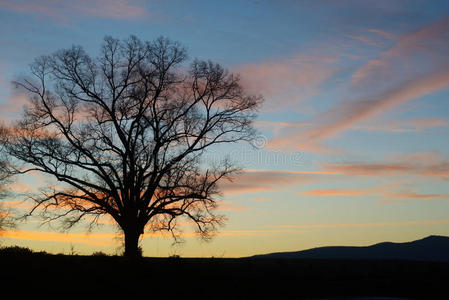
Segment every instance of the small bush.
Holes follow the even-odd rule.
[[[9,247],[4,247],[0,248],[0,254],[5,255],[12,255],[17,256],[28,255],[33,254],[33,251],[30,249],[26,247],[14,246],[7,246]]]
[[[101,251],[95,251],[97,252],[93,252],[91,256],[100,257],[104,257],[108,256],[107,254]]]

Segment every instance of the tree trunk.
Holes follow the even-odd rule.
[[[130,258],[134,259],[138,258],[142,256],[141,250],[138,245],[139,241],[140,233],[136,230],[125,230],[124,232],[125,238],[124,236],[125,242],[125,247],[124,256]]]

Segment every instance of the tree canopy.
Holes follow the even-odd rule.
[[[35,204],[29,214],[39,211],[46,220],[63,220],[66,227],[70,227],[89,215],[93,223],[102,215],[109,214],[123,231],[125,243],[125,255],[137,256],[139,237],[146,231],[168,230],[176,238],[178,234],[179,216],[195,223],[198,233],[206,239],[223,222],[223,216],[216,214],[217,196],[221,193],[217,184],[238,170],[228,158],[213,162],[202,161],[205,151],[213,145],[251,140],[254,136],[253,119],[263,97],[248,94],[240,83],[238,76],[229,72],[219,65],[210,61],[194,60],[189,62],[185,48],[178,43],[162,37],[152,41],[142,41],[132,35],[125,41],[106,36],[97,57],[90,56],[79,46],[61,50],[50,55],[38,57],[31,66],[31,76],[14,83],[29,95],[29,102],[25,108],[23,117],[9,129],[8,137],[2,140],[7,153],[22,164],[15,173],[40,172],[57,180],[61,184],[46,187],[39,196],[33,197]]]

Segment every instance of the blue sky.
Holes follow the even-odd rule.
[[[148,235],[141,241],[146,255],[166,256],[175,252],[185,256],[237,256],[276,251],[298,250],[316,246],[341,244],[362,245],[386,240],[405,241],[431,234],[449,234],[449,5],[448,1],[158,1],[95,0],[91,1],[26,0],[17,1],[0,1],[0,115],[7,123],[18,117],[26,99],[13,91],[10,81],[28,72],[28,65],[35,57],[78,44],[95,56],[105,34],[124,39],[132,33],[145,41],[162,35],[186,45],[190,58],[210,59],[241,75],[243,84],[250,92],[264,95],[266,100],[255,123],[259,131],[257,149],[241,144],[227,146],[209,154],[211,160],[229,154],[247,170],[231,183],[223,183],[223,211],[230,219],[212,243],[205,244],[197,241],[185,227],[185,245],[172,247],[169,237]],[[86,237],[81,228],[67,234],[48,227],[38,227],[37,219],[20,225],[18,229],[7,233],[4,238],[6,243],[23,245],[55,252],[67,251],[72,243],[82,254],[98,250],[112,253],[119,243],[112,237],[117,231],[108,223]],[[34,190],[48,179],[37,176],[18,180],[10,189],[19,191]],[[27,209],[13,197],[4,200],[15,209]]]

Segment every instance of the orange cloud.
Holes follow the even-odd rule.
[[[392,175],[403,174],[404,172],[408,172],[414,169],[415,167],[407,164],[399,163],[386,163],[366,164],[348,163],[343,164],[331,164],[322,166],[324,170],[330,171],[337,172],[348,175]]]
[[[16,93],[11,96],[6,98],[6,101],[0,103],[0,117],[4,120],[10,120],[12,119],[11,115],[14,114],[20,113],[22,110],[24,105],[28,103],[28,99],[24,93]]]
[[[15,182],[8,185],[8,190],[19,193],[26,193],[35,191],[36,190],[32,187],[28,185],[23,184],[18,182]]]
[[[37,241],[58,242],[76,244],[82,244],[96,246],[112,246],[117,243],[117,239],[123,239],[123,234],[115,233],[71,233],[49,232],[34,231],[12,230],[2,231],[2,238]],[[295,230],[285,229],[262,229],[258,230],[225,230],[219,231],[219,236],[258,236],[277,233],[288,232],[295,232]],[[170,238],[171,234],[167,232],[153,232],[144,234],[143,239],[158,237]],[[194,232],[182,232],[178,235],[182,237],[198,237],[198,234]]]
[[[449,194],[439,194],[435,193],[429,194],[416,192],[408,187],[407,183],[401,187],[401,183],[395,183],[393,184],[383,185],[367,188],[358,188],[347,189],[343,188],[339,189],[317,189],[298,192],[298,194],[307,196],[330,197],[345,197],[368,196],[373,196],[381,199],[378,204],[392,203],[401,200],[449,200]]]
[[[7,208],[16,210],[17,209],[24,210],[28,210],[32,209],[35,205],[30,201],[20,200],[2,200],[0,203],[6,206]]]
[[[254,197],[250,199],[257,202],[262,202],[271,201],[271,199],[266,197]]]
[[[368,189],[320,189],[301,192],[299,194],[307,196],[334,197],[342,197],[367,196],[377,196],[382,198],[379,204],[393,203],[399,200],[449,200],[449,194],[427,194],[419,193],[412,191],[404,191],[396,192],[392,191],[391,186],[379,186],[379,187]]]
[[[227,202],[223,202],[219,204],[218,209],[221,211],[227,211],[238,212],[245,211],[249,209],[249,207],[241,205],[238,205]]]
[[[99,246],[110,246],[116,243],[117,239],[121,240],[123,237],[123,233],[72,233],[50,232],[35,231],[13,230],[2,231],[2,238],[18,239],[23,240],[31,240],[40,241],[59,242],[74,243]],[[152,232],[150,233],[146,233],[143,238],[148,238],[157,236],[162,237],[171,237],[171,234],[167,232]],[[184,237],[191,237],[198,236],[195,232],[185,232],[180,235]]]
[[[92,233],[88,234],[84,233],[65,233],[51,232],[31,231],[13,230],[2,232],[3,238],[7,238],[25,240],[47,241],[56,242],[63,242],[78,243],[90,245],[103,246],[107,246],[112,244],[115,238],[120,237],[120,235],[112,233]]]
[[[313,190],[302,192],[301,193],[302,195],[311,196],[358,196],[367,194],[368,192],[367,190],[355,189],[316,189],[318,190]]]

